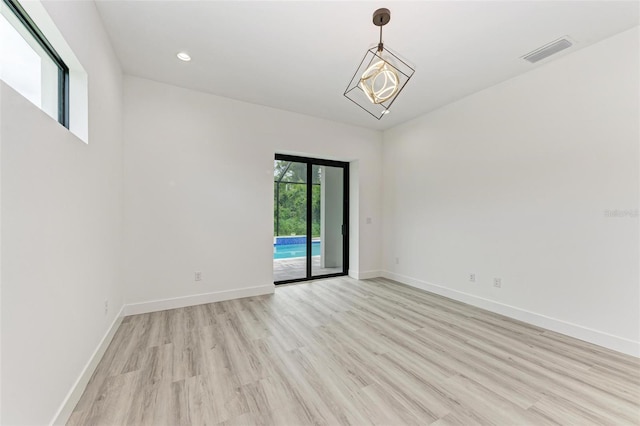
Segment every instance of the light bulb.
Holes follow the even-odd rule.
[[[392,98],[398,92],[399,80],[398,75],[393,67],[389,65],[386,61],[380,60],[369,67],[362,75],[360,79],[359,85],[371,103],[380,104]]]

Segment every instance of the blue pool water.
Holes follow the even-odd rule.
[[[274,259],[279,259],[301,257],[306,257],[306,244],[274,244]],[[312,256],[320,255],[320,241],[313,241],[312,244]]]

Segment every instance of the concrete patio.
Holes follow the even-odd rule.
[[[306,257],[298,257],[296,258],[274,259],[273,262],[273,278],[275,282],[280,281],[304,278],[306,277]],[[338,273],[342,272],[342,267],[332,268],[321,268],[321,256],[312,256],[312,276],[318,276]]]

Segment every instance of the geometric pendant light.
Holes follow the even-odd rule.
[[[380,28],[380,37],[378,45],[368,49],[343,95],[379,120],[386,114],[393,103],[413,74],[415,70],[386,47],[384,47],[382,40],[382,27],[390,21],[390,10],[382,8],[375,11],[373,15],[373,23]]]

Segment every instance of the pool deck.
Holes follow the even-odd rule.
[[[306,277],[306,257],[301,257],[297,258],[273,259],[273,277],[274,281],[279,281],[304,278]],[[342,272],[342,267],[336,268],[320,268],[320,260],[321,256],[312,256],[312,271],[313,275],[322,275],[338,273]]]

